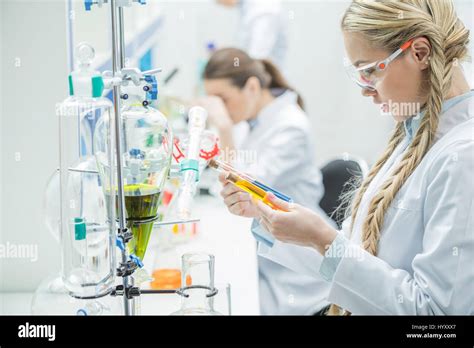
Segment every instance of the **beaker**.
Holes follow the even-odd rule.
[[[164,290],[179,289],[181,286],[181,277],[180,260],[175,248],[172,244],[164,244],[162,245],[156,245],[154,249],[155,251],[155,257],[153,265],[152,276],[153,279],[150,283],[150,288],[158,290]],[[187,285],[191,285],[189,281]]]
[[[214,265],[215,259],[213,255],[205,253],[187,253],[182,256],[182,264],[181,287],[180,294],[182,297],[181,309],[171,314],[176,315],[221,315],[221,313],[215,311],[213,298],[217,293],[214,284]]]

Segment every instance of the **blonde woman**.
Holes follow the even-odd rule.
[[[290,205],[269,194],[269,199],[288,212],[273,210],[259,202],[242,202],[246,211],[254,210],[260,217],[261,224],[280,241],[271,248],[260,246],[262,254],[295,270],[326,279],[330,284],[328,299],[332,304],[328,314],[474,314],[474,228],[473,224],[474,170],[474,92],[470,90],[459,63],[467,57],[469,32],[457,16],[452,2],[447,0],[405,0],[401,1],[353,1],[342,18],[342,28],[348,59],[351,63],[348,67],[350,74],[362,89],[362,95],[373,98],[374,103],[388,106],[397,124],[386,148],[354,195],[351,216],[345,221],[342,231],[333,230],[319,215],[300,205]],[[227,197],[238,193],[230,184],[225,184],[222,194]],[[298,245],[301,250],[297,258],[289,258],[287,249]],[[420,105],[420,113],[397,105]]]

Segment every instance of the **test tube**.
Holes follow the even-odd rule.
[[[244,178],[235,173],[229,172],[226,177],[226,180],[230,182],[239,188],[248,193],[253,197],[263,202],[268,205],[274,209],[279,209],[266,199],[267,192],[252,183]]]
[[[235,173],[243,179],[244,179],[266,192],[270,192],[280,199],[290,203],[294,202],[291,197],[287,196],[280,192],[266,185],[255,179],[247,174],[240,172],[230,165],[226,163],[215,159],[211,159],[209,163],[210,167],[222,172],[222,171]]]
[[[277,197],[287,202],[292,202],[291,198],[265,185],[246,174],[238,171],[230,165],[226,163],[213,159],[209,162],[209,166],[221,172],[228,172],[226,180],[232,183],[236,186],[248,193],[253,197],[262,201],[266,204],[270,206],[274,209],[282,210],[272,204],[265,198],[267,193],[270,192],[274,194]]]

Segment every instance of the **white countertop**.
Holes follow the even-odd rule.
[[[220,199],[208,196],[201,196],[196,199],[194,215],[200,219],[198,234],[189,243],[177,245],[175,250],[178,255],[192,251],[204,251],[215,255],[215,282],[217,286],[228,282],[231,286],[231,306],[233,315],[259,315],[258,286],[258,276],[256,252],[256,243],[250,232],[251,219],[245,219],[232,215],[228,212]],[[140,300],[141,315],[159,315],[168,314],[179,309],[180,305],[180,297],[176,295],[141,295]],[[0,293],[0,314],[9,315],[26,315],[31,314],[31,302],[33,293]],[[154,249],[151,244],[144,261],[146,270],[151,270],[154,258]]]

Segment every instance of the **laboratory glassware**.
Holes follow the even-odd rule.
[[[62,257],[62,275],[65,286],[73,297],[82,298],[97,298],[108,294],[114,289],[115,269],[115,228],[114,217],[108,216],[102,189],[102,181],[99,180],[95,158],[92,156],[94,121],[103,118],[110,118],[112,114],[112,104],[107,98],[102,98],[103,82],[101,75],[91,68],[91,62],[94,57],[94,50],[89,44],[81,43],[76,47],[75,54],[78,66],[69,76],[69,97],[58,106],[60,137],[60,165],[59,169],[60,195],[60,233]]]
[[[165,116],[158,110],[150,106],[150,100],[157,97],[150,94],[150,87],[145,78],[144,83],[138,86],[123,87],[122,92],[126,99],[125,105],[121,112],[122,143],[121,148],[122,153],[125,206],[127,226],[132,231],[133,237],[128,246],[130,252],[143,260],[153,228],[153,222],[159,219],[158,210],[161,194],[170,169],[172,155],[173,137],[171,129]],[[117,168],[114,164],[115,148],[111,131],[113,120],[105,118],[98,125],[95,139],[96,155],[100,174],[104,179],[105,193],[112,203],[112,192],[116,191],[116,184],[108,178],[115,177]]]
[[[214,283],[214,267],[215,259],[213,255],[205,253],[187,253],[182,256],[181,288],[179,293],[182,297],[181,309],[171,314],[176,315],[222,315],[214,309],[214,303],[213,298],[217,293]]]

